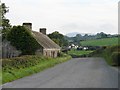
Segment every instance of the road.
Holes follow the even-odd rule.
[[[76,58],[71,60],[70,60],[64,63],[60,64],[48,69],[36,74],[30,75],[32,76],[25,77],[21,79],[8,83],[5,84],[1,87],[6,88],[117,88],[118,86],[118,73],[117,69],[114,68],[109,66],[104,60],[105,59],[99,58]]]

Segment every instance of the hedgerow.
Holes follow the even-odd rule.
[[[117,45],[113,46],[108,46],[108,47],[103,49],[103,48],[100,49],[95,51],[90,55],[92,56],[99,56],[105,58],[106,62],[110,65],[116,66],[120,66],[120,45]]]

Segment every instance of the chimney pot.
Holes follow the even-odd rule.
[[[29,30],[32,31],[32,23],[23,23],[23,26]]]
[[[46,35],[46,28],[40,28],[40,32],[45,35]]]

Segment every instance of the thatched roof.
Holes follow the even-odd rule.
[[[41,33],[40,32],[32,31],[33,36],[41,46],[45,49],[61,49],[59,45],[58,45],[48,37],[48,36]]]

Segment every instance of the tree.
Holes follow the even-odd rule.
[[[96,39],[107,38],[107,34],[103,33],[105,32],[100,32],[99,34],[98,32],[96,36],[98,38]]]
[[[64,35],[60,34],[60,33],[56,31],[52,33],[47,36],[49,37],[57,44],[62,47],[67,46],[68,46],[68,40],[65,39]]]
[[[102,32],[99,34],[101,34],[101,38],[107,38],[107,34],[106,34]]]
[[[35,54],[35,52],[40,46],[37,42],[33,37],[30,31],[25,28],[26,27],[20,26],[13,26],[13,27],[10,32],[9,32],[7,36],[7,40],[11,42],[11,45],[15,46],[17,49],[17,50],[21,50],[23,55],[28,55]]]
[[[2,30],[2,39],[6,39],[8,31],[9,32],[11,28],[11,27],[9,19],[8,20],[5,16],[7,12],[8,14],[9,10],[8,7],[6,7],[5,3],[3,3],[0,5],[0,9],[2,20],[1,24],[2,22],[2,28],[1,26]]]

